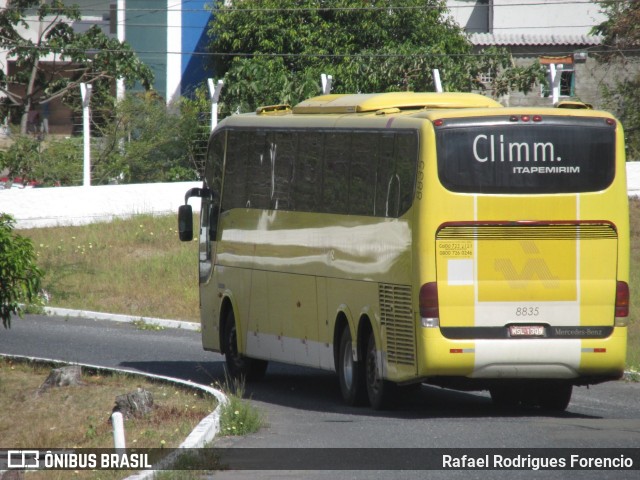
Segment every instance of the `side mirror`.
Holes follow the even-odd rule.
[[[187,204],[180,206],[178,212],[178,225],[179,239],[184,242],[185,241],[191,241],[193,238],[193,216],[192,207]]]

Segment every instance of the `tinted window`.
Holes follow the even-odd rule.
[[[409,131],[297,130],[259,130],[240,129],[229,131],[226,159],[223,210],[234,208],[252,208],[395,217],[400,216],[410,208],[413,200],[418,149],[417,132]]]
[[[224,188],[222,206],[223,210],[245,205],[248,201],[247,194],[247,164],[249,157],[249,132],[243,131],[229,131],[224,171]]]
[[[349,186],[349,213],[357,215],[375,215],[376,182],[379,151],[379,145],[380,133],[358,132],[351,135],[351,170]]]
[[[513,123],[506,119],[502,121],[494,119],[471,123],[467,120],[446,120],[445,125],[436,129],[439,175],[441,183],[449,190],[472,193],[570,193],[602,190],[610,185],[615,175],[615,126],[608,125],[603,118],[579,118],[553,117],[534,123]]]
[[[299,139],[299,148],[294,170],[293,193],[295,200],[294,209],[301,211],[320,211],[322,204],[322,189],[324,146],[324,133],[315,131],[305,131],[295,134]]]

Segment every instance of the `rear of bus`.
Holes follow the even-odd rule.
[[[504,108],[492,116],[484,112],[429,113],[424,135],[435,140],[422,143],[424,161],[417,177],[425,179],[419,210],[419,296],[421,323],[420,375],[442,385],[473,389],[489,389],[495,402],[506,405],[531,404],[563,410],[570,400],[572,385],[587,385],[621,377],[625,366],[629,291],[628,286],[629,224],[622,126],[607,113],[589,110],[539,109],[528,111]]]

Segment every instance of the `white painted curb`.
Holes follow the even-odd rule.
[[[106,320],[127,323],[131,323],[140,321],[146,324],[167,328],[183,329],[185,330],[200,331],[200,324],[198,323],[176,320],[172,320],[150,317],[134,316],[119,314],[115,314],[83,310],[77,310],[54,307],[44,307],[44,310],[48,315],[65,316],[77,318],[84,318],[98,320]]]
[[[76,365],[94,370],[123,373],[145,377],[181,385],[193,389],[197,389],[214,396],[218,402],[218,405],[214,411],[203,419],[177,448],[179,449],[200,448],[211,442],[220,431],[220,423],[221,409],[228,401],[226,395],[217,389],[190,381],[176,378],[141,372],[133,370],[127,370],[88,364],[73,362],[65,362],[58,360],[46,358],[4,354],[0,353],[0,357],[13,358],[24,360],[57,364]],[[152,478],[156,470],[145,470],[127,477],[125,480],[146,480]],[[174,458],[171,456],[164,460],[169,465]],[[176,451],[173,457],[177,457],[180,453]]]

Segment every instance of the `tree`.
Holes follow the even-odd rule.
[[[12,315],[23,315],[24,309],[23,303],[30,303],[37,298],[40,291],[42,272],[36,265],[36,255],[32,244],[29,239],[13,233],[14,221],[10,215],[0,214],[0,317],[5,328],[10,327]]]
[[[640,44],[640,2],[633,0],[608,0],[598,2],[608,19],[594,28],[592,33],[603,35],[604,45],[609,48],[607,58],[611,58],[611,56],[625,56],[628,51],[637,49]]]
[[[461,29],[447,14],[446,3],[442,0],[372,0],[365,2],[357,0],[246,0],[239,2],[215,0],[212,7],[214,18],[209,27],[210,42],[209,49],[213,58],[212,67],[217,76],[225,75],[224,112],[253,110],[258,104],[281,103],[294,103],[309,96],[318,94],[320,73],[334,74],[334,93],[414,90],[419,91],[433,91],[432,69],[439,68],[445,91],[466,91],[483,88],[478,79],[481,72],[491,71],[495,80],[492,88],[496,97],[516,88],[526,91],[538,80],[544,81],[544,72],[537,63],[527,68],[513,66],[506,50],[491,49],[480,55],[475,55],[469,42]]]
[[[129,94],[114,106],[108,118],[93,127],[95,135],[91,147],[92,169],[92,183],[98,185],[113,182],[130,183],[196,180],[201,177],[204,169],[203,162],[209,134],[208,115],[211,109],[208,99],[202,90],[191,99],[183,98],[175,105],[167,107],[163,99],[151,92]],[[78,137],[52,139],[43,142],[26,135],[19,135],[6,150],[0,150],[0,171],[7,169],[8,177],[19,177],[25,180],[36,180],[46,186],[60,185],[65,186],[81,185],[83,180],[83,150],[82,139]]]
[[[613,85],[604,85],[604,95],[607,107],[617,115],[625,129],[627,149],[627,155],[629,159],[640,160],[640,74],[637,69],[638,64],[637,53],[640,46],[640,2],[632,0],[607,0],[599,3],[607,17],[606,21],[594,28],[593,33],[603,35],[603,43],[606,49],[599,57],[600,61],[623,68],[630,66],[631,73],[627,75],[617,75]]]
[[[0,91],[6,96],[5,101],[8,105],[18,108],[21,116],[21,132],[26,134],[28,114],[39,104],[46,104],[55,99],[70,95],[79,97],[79,83],[88,83],[107,88],[116,78],[123,78],[131,85],[140,81],[145,88],[150,88],[153,78],[150,68],[142,63],[128,45],[106,35],[99,27],[94,25],[85,32],[75,32],[71,24],[82,19],[78,5],[67,6],[62,0],[13,0],[0,10],[0,47],[7,52],[7,58],[15,60],[15,71],[10,75],[0,69]],[[36,18],[34,38],[27,35],[34,24],[27,18]]]
[[[196,180],[199,176],[200,166],[197,162],[197,139],[204,137],[202,148],[206,150],[207,131],[200,128],[203,124],[197,108],[197,102],[183,99],[177,104],[168,107],[163,99],[152,92],[130,94],[116,105],[109,121],[99,127],[99,136],[92,151],[93,165],[93,177],[97,183],[105,183],[116,178],[122,183],[137,183]]]

